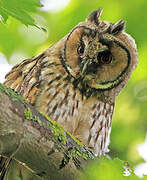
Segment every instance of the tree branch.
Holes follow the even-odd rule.
[[[73,137],[67,132],[59,125],[55,122],[41,114],[37,111],[19,94],[15,92],[1,84],[0,85],[0,155],[12,158],[24,164],[33,171],[35,175],[44,179],[66,179],[70,180],[75,179],[81,173],[80,169],[82,169],[89,159],[93,159],[94,155],[90,151],[90,150]],[[12,160],[11,166],[14,163]]]

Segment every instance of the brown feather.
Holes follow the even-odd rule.
[[[101,9],[93,12],[87,19],[85,22],[82,22],[72,29],[70,33],[54,45],[38,56],[31,59],[25,60],[21,63],[15,66],[6,76],[5,85],[19,92],[27,99],[29,103],[34,105],[38,111],[48,115],[52,119],[58,122],[64,128],[76,137],[91,149],[97,156],[101,156],[108,152],[108,147],[110,140],[110,135],[112,118],[115,100],[117,96],[129,79],[137,63],[137,52],[135,43],[132,37],[124,32],[124,22],[120,21],[115,24],[100,20]]]

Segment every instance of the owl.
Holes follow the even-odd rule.
[[[125,22],[121,20],[115,23],[100,20],[100,16],[103,10],[99,9],[94,11],[88,16],[84,22],[81,22],[72,29],[68,34],[55,44],[34,58],[25,60],[21,63],[13,67],[11,71],[6,76],[5,85],[22,94],[27,101],[35,107],[39,111],[47,115],[52,119],[59,123],[62,127],[78,139],[84,144],[89,147],[96,156],[102,156],[108,151],[108,147],[110,140],[110,135],[113,111],[116,97],[127,83],[131,75],[137,64],[137,52],[135,42],[131,36],[124,32]]]

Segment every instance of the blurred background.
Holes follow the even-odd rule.
[[[138,48],[139,59],[138,66],[125,89],[121,93],[118,97],[115,106],[115,110],[113,118],[111,137],[110,152],[110,157],[117,157],[125,161],[127,161],[133,166],[140,164],[145,165],[145,161],[147,161],[147,141],[145,144],[145,138],[147,131],[147,59],[147,18],[147,0],[122,0],[124,1],[116,0],[63,0],[40,0],[44,7],[38,9],[38,11],[32,15],[35,20],[37,25],[46,29],[47,32],[41,30],[33,26],[25,26],[15,19],[11,17],[8,20],[6,24],[0,22],[0,71],[1,81],[3,81],[3,76],[10,68],[6,62],[7,62],[12,66],[26,58],[29,58],[38,54],[56,42],[69,32],[76,24],[85,19],[90,12],[98,8],[103,8],[103,13],[101,17],[104,20],[115,22],[121,19],[126,20],[126,31],[134,37]]]

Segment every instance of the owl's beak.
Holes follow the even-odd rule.
[[[97,58],[98,54],[104,51],[108,50],[108,47],[104,45],[103,47],[99,49],[95,55],[94,54],[93,58],[91,58],[88,56],[87,55],[87,60],[85,61],[83,66],[82,69],[82,75],[84,75],[89,72],[94,73],[95,73],[95,70],[96,72],[98,65],[99,67],[99,62]]]
[[[82,70],[82,75],[84,75],[86,73],[90,60],[88,59],[84,64]]]

